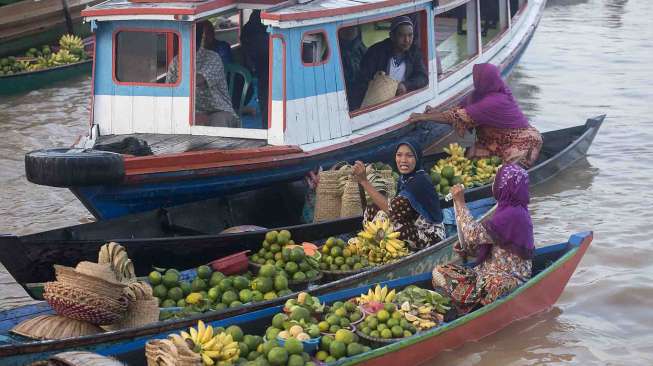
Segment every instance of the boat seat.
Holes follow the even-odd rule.
[[[227,79],[228,87],[236,113],[240,114],[247,101],[247,95],[250,87],[251,87],[253,78],[251,73],[244,67],[235,63],[230,63],[225,65],[225,74]],[[238,86],[242,85],[242,89],[239,90]],[[240,79],[239,83],[236,82]],[[236,77],[239,76],[239,79]]]

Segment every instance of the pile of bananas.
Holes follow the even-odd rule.
[[[53,54],[51,58],[52,62],[55,66],[66,65],[64,64],[74,63],[79,61],[79,57],[76,55],[67,50],[62,48],[58,52]]]
[[[193,352],[200,354],[204,365],[214,365],[216,362],[221,363],[233,363],[239,358],[240,350],[238,342],[234,341],[231,335],[223,331],[215,333],[211,325],[206,326],[200,319],[197,329],[191,327],[188,332],[182,331],[180,337],[187,343]],[[179,337],[179,335],[172,335],[172,337]]]
[[[72,52],[78,50],[83,50],[84,46],[83,41],[80,37],[74,35],[66,34],[60,38],[59,43],[60,48],[67,50]]]
[[[466,187],[480,186],[486,184],[492,180],[501,163],[501,159],[497,157],[471,160],[465,157],[465,149],[456,143],[453,143],[442,150],[451,156],[444,159],[440,159],[432,168],[430,174],[432,181],[435,186],[438,193],[445,195],[449,193],[450,188],[456,184],[462,184]]]
[[[404,242],[398,239],[400,233],[392,231],[392,226],[389,220],[384,220],[379,219],[366,223],[363,231],[359,232],[357,237],[349,241],[347,247],[352,253],[368,259],[370,263],[374,263],[379,264],[386,263],[409,254],[409,251]]]
[[[403,317],[419,330],[426,330],[435,327],[443,321],[443,316],[435,311],[435,308],[431,305],[418,305],[410,304],[407,300],[398,308]]]
[[[378,283],[374,289],[375,290],[369,289],[367,294],[363,294],[353,300],[359,304],[366,304],[371,302],[390,303],[395,299],[396,295],[396,291],[394,289],[388,292],[388,287],[386,286],[381,287]]]

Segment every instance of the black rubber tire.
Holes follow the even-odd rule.
[[[67,149],[46,149],[31,151],[25,155],[25,168],[27,180],[35,184],[58,187],[70,187],[115,184],[122,182],[125,174],[123,158],[121,154],[110,152],[95,150]]]

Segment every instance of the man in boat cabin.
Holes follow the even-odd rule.
[[[360,65],[360,71],[352,97],[352,105],[356,108],[360,107],[370,82],[378,71],[383,71],[390,77],[399,82],[396,93],[396,97],[424,87],[428,84],[428,77],[421,51],[414,41],[414,28],[412,20],[407,16],[400,16],[393,19],[390,28],[389,38],[375,44],[368,49],[363,58]]]
[[[356,81],[360,72],[361,61],[367,51],[367,48],[362,41],[362,36],[358,25],[339,29],[338,35],[342,59],[343,72],[345,79],[347,95],[353,95]],[[353,99],[349,99],[349,106],[350,110],[354,110]]]
[[[198,125],[205,125],[217,127],[240,127],[240,122],[238,117],[234,111],[227,85],[223,62],[221,58],[217,53],[202,46],[204,37],[205,21],[197,23],[196,30],[196,50],[195,65],[196,73],[195,102],[196,116],[195,123]],[[177,80],[178,74],[178,66],[177,57],[176,55],[171,64],[166,80],[169,83],[173,83]]]

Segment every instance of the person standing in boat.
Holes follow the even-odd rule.
[[[383,71],[391,78],[399,82],[395,96],[400,96],[414,90],[428,86],[428,76],[420,48],[413,42],[414,32],[413,21],[407,16],[398,16],[391,22],[389,38],[373,45],[366,52],[361,62],[359,76],[352,94],[352,105],[356,108],[360,107],[370,82],[378,71]]]
[[[424,113],[413,113],[410,117],[410,121],[433,121],[452,125],[455,131],[462,137],[466,130],[476,129],[476,141],[473,147],[468,150],[468,158],[483,158],[491,156],[499,156],[504,162],[517,162],[527,168],[531,167],[537,160],[543,141],[541,135],[537,129],[530,125],[514,98],[509,88],[501,78],[498,68],[488,63],[473,65],[473,77],[474,91],[462,105],[443,112],[436,111],[433,107],[427,106]]]
[[[493,195],[497,202],[497,209],[489,220],[481,224],[474,220],[465,204],[463,185],[455,185],[452,190],[456,220],[461,238],[454,246],[454,251],[463,257],[476,256],[474,268],[452,264],[436,266],[432,274],[432,281],[435,289],[445,293],[450,297],[459,314],[464,314],[479,306],[488,305],[500,297],[509,293],[528,280],[531,276],[534,247],[533,227],[528,209],[529,197],[529,182],[528,173],[517,164],[504,164],[497,173],[492,187]]]
[[[201,114],[196,116],[196,124],[204,124],[217,127],[240,127],[240,121],[233,108],[230,95],[228,90],[224,68],[221,58],[216,52],[202,47],[203,41],[204,22],[209,22],[204,20],[196,25],[196,44],[195,67],[196,72],[195,99],[195,110]],[[171,83],[177,82],[178,74],[178,63],[176,55],[171,64],[166,77],[166,82]]]
[[[257,88],[259,109],[261,113],[262,124],[261,128],[267,129],[268,108],[269,56],[269,37],[265,25],[263,25],[260,16],[261,10],[253,10],[247,23],[243,26],[240,37],[245,65],[257,78]]]
[[[397,195],[389,200],[385,195],[375,189],[367,179],[365,165],[360,161],[356,161],[353,170],[353,177],[372,199],[373,204],[367,206],[364,212],[364,222],[376,219],[389,219],[395,231],[400,232],[399,239],[403,240],[411,250],[418,250],[441,241],[446,237],[444,224],[438,196],[429,177],[422,167],[422,153],[419,145],[405,140],[397,146],[395,153],[395,162],[400,175],[397,184]]]
[[[343,72],[345,80],[346,91],[347,95],[353,95],[355,83],[358,77],[360,70],[361,61],[367,51],[367,47],[363,44],[359,26],[352,26],[340,29],[338,33],[341,53]],[[351,111],[353,108],[353,99],[349,99],[349,107]]]

